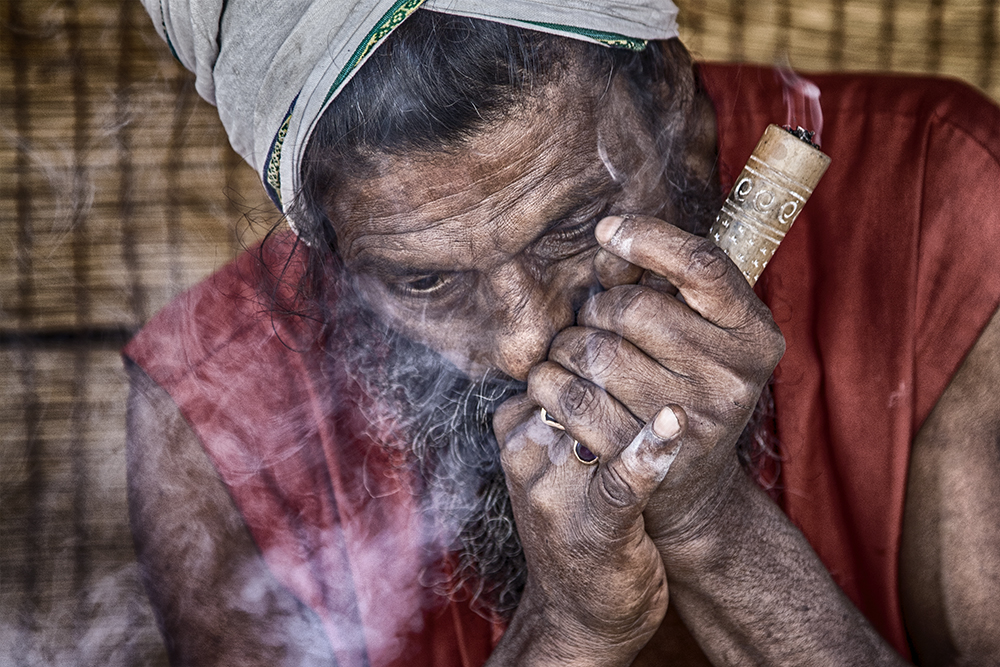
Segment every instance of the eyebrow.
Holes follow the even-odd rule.
[[[604,169],[599,173],[591,176],[559,198],[567,200],[565,206],[550,216],[547,223],[530,242],[536,242],[564,222],[578,216],[589,208],[594,207],[595,203],[603,200],[603,204],[595,214],[603,210],[613,197],[624,189],[624,184],[611,179]],[[370,254],[346,267],[351,273],[369,272],[399,278],[438,272],[448,272],[454,270],[423,267],[406,266],[381,254]]]
[[[595,177],[574,188],[566,197],[568,201],[566,206],[559,212],[551,217],[549,223],[534,239],[537,240],[563,222],[578,216],[598,202],[608,203],[611,198],[618,194],[624,189],[624,185],[609,178],[605,173],[605,178]]]

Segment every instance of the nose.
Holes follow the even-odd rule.
[[[529,268],[513,263],[501,267],[491,276],[489,293],[493,298],[486,324],[490,346],[489,354],[491,365],[518,380],[526,380],[531,367],[545,359],[551,342],[556,333],[574,323],[576,295],[580,288],[543,281]]]

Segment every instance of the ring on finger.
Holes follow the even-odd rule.
[[[576,459],[581,463],[588,466],[596,465],[599,461],[599,456],[577,440],[574,440],[573,447],[573,453]]]
[[[599,456],[593,452],[579,441],[574,439],[573,444],[573,453],[576,459],[581,463],[588,466],[596,465],[599,461]],[[539,416],[542,422],[548,426],[557,430],[566,431],[565,427],[557,421],[552,418],[544,407],[540,407]]]
[[[565,427],[557,421],[552,418],[544,407],[541,407],[539,414],[541,421],[546,425],[550,427],[558,430],[565,431]]]

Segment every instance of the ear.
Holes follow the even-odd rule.
[[[698,83],[690,114],[690,141],[686,159],[686,163],[692,174],[701,180],[708,181],[715,178],[715,171],[717,167],[718,139],[717,122],[714,104]]]
[[[676,108],[683,116],[684,128],[677,128],[683,138],[686,153],[685,164],[691,175],[700,180],[714,179],[717,162],[717,123],[714,105],[701,84],[698,66],[682,43],[677,38],[655,43],[656,47],[661,50],[665,68],[671,68],[670,75],[657,85],[655,93],[661,97],[663,109]]]

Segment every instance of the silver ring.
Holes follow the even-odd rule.
[[[565,427],[555,420],[551,418],[549,414],[545,408],[541,406],[539,414],[541,421],[546,425],[550,427],[558,430],[565,431]]]

